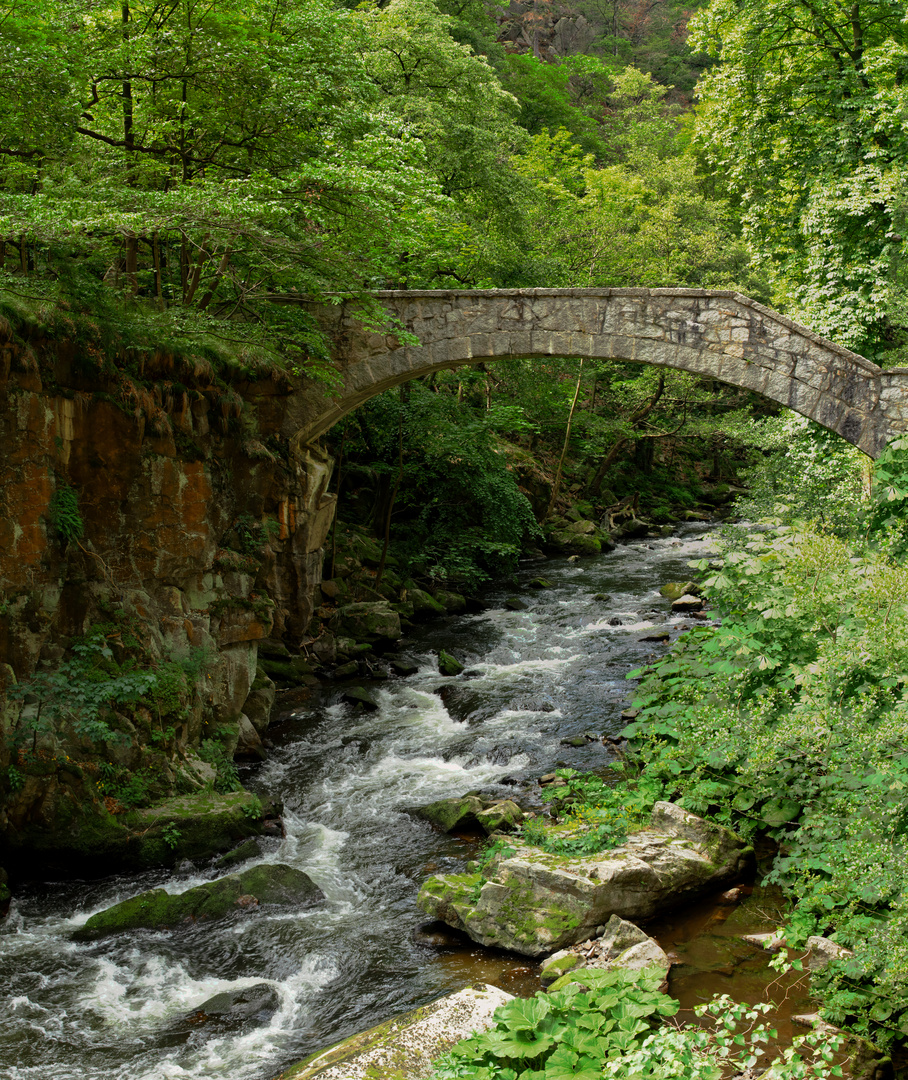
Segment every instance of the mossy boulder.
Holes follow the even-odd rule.
[[[442,831],[449,832],[479,827],[479,815],[485,810],[485,803],[478,796],[466,796],[459,798],[444,799],[423,806],[414,808],[409,811],[412,815],[428,822]]]
[[[419,620],[429,619],[445,615],[447,610],[444,605],[427,592],[418,588],[407,588],[405,601],[412,606],[413,612],[412,618]]]
[[[483,879],[473,875],[441,875],[427,879],[420,891],[417,904],[427,915],[462,930],[479,943],[537,956],[590,938],[613,914],[636,922],[697,897],[744,873],[752,861],[752,850],[735,834],[668,803],[658,803],[654,809],[651,828],[632,834],[622,847],[585,857],[554,855],[528,845],[518,845],[514,855],[494,861]]]
[[[511,800],[500,800],[475,815],[477,821],[484,831],[488,834],[498,831],[510,831],[522,822],[524,815],[519,806]]]
[[[138,865],[161,865],[187,858],[196,859],[206,858],[231,848],[244,839],[261,833],[263,822],[262,804],[252,792],[242,791],[223,794],[207,791],[201,793],[170,798],[148,808],[132,812],[126,817],[130,832],[131,862]]]
[[[250,987],[224,991],[210,998],[188,1013],[183,1015],[173,1024],[168,1033],[171,1039],[182,1038],[191,1042],[200,1037],[207,1038],[213,1035],[231,1034],[235,1036],[242,1032],[267,1023],[280,1007],[281,997],[275,987],[266,983],[259,983]]]
[[[660,587],[660,594],[671,602],[679,599],[686,594],[699,595],[700,591],[699,585],[692,581],[687,581],[683,582],[669,582]]]
[[[462,613],[466,610],[467,604],[465,597],[461,594],[450,591],[439,590],[436,594],[435,598],[444,608],[448,614],[457,614]]]
[[[189,889],[182,893],[172,894],[162,889],[153,889],[121,902],[92,916],[72,935],[76,941],[94,940],[112,934],[135,929],[163,929],[207,919],[219,919],[233,913],[252,910],[262,904],[301,907],[309,907],[323,900],[325,896],[306,874],[292,867],[280,864],[261,864],[238,874],[230,875]]]
[[[493,1012],[512,999],[512,995],[494,986],[478,984],[453,993],[348,1038],[328,1049],[320,1051],[281,1073],[275,1080],[420,1080],[431,1073],[433,1061],[457,1042],[475,1032],[483,1032],[493,1026]]]
[[[360,602],[346,605],[338,609],[337,618],[341,634],[351,638],[360,643],[365,642],[370,644],[397,641],[402,635],[399,615],[386,600],[371,602]]]
[[[439,671],[443,676],[452,677],[458,675],[464,671],[464,666],[450,654],[443,649],[438,652],[438,663]]]

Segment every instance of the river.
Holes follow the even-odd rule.
[[[482,978],[519,994],[536,989],[535,968],[523,959],[470,947],[439,949],[419,940],[415,894],[427,873],[458,869],[476,852],[471,841],[442,835],[405,813],[405,807],[478,789],[508,795],[514,783],[564,764],[583,770],[609,764],[609,752],[599,741],[574,749],[561,741],[586,730],[616,735],[630,690],[624,675],[665,648],[640,639],[655,625],[679,633],[685,620],[672,618],[657,586],[690,576],[689,562],[708,549],[702,530],[684,529],[676,536],[627,544],[606,555],[577,560],[557,559],[525,564],[517,587],[488,592],[486,612],[430,623],[402,643],[401,653],[419,663],[417,674],[375,683],[381,709],[363,714],[340,701],[341,687],[326,687],[270,730],[276,749],[246,778],[250,787],[284,800],[286,837],[265,842],[263,861],[284,862],[306,871],[328,896],[326,906],[301,913],[263,909],[232,920],[167,931],[126,934],[91,944],[75,944],[68,937],[91,913],[154,885],[178,892],[213,876],[203,869],[181,874],[159,872],[82,882],[43,883],[21,890],[0,933],[0,982],[7,1002],[0,1019],[0,1077],[21,1080],[161,1080],[165,1078],[265,1080],[295,1060],[405,1009]],[[188,1023],[185,1017],[215,993],[265,983],[275,989],[280,1005],[270,1018],[235,1031]],[[438,675],[434,652],[442,646],[465,662],[467,671],[453,679]],[[555,587],[537,591],[528,584],[538,574]],[[509,610],[506,599],[519,595],[526,609]]]

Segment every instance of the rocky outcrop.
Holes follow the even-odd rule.
[[[492,1014],[499,1006],[507,1003],[513,996],[494,986],[478,985],[450,994],[347,1039],[327,1050],[321,1051],[281,1073],[275,1080],[370,1080],[380,1077],[390,1080],[421,1080],[432,1073],[432,1061],[459,1041],[475,1032],[483,1032],[493,1026]]]
[[[11,866],[27,851],[30,873],[67,861],[81,863],[86,847],[102,855],[103,839],[131,808],[204,785],[191,759],[228,764],[237,746],[259,757],[258,738],[267,725],[274,688],[257,666],[258,642],[282,635],[296,646],[311,633],[312,597],[321,577],[322,549],[336,501],[327,491],[332,463],[318,452],[297,447],[280,432],[292,385],[280,374],[249,381],[239,370],[217,372],[200,357],[142,354],[115,371],[98,349],[42,340],[39,330],[21,329],[0,344],[0,852]],[[88,640],[95,643],[93,694],[100,671],[109,675],[110,697],[99,711],[80,706],[76,647]],[[62,670],[62,689],[55,697],[54,672]],[[150,682],[128,682],[137,673],[151,674]]]
[[[473,940],[535,957],[590,938],[613,914],[632,921],[641,921],[742,875],[752,858],[752,850],[735,834],[668,803],[656,803],[650,828],[632,834],[623,846],[588,857],[552,855],[532,846],[519,845],[515,854],[497,859],[484,877],[477,874],[440,875],[427,880],[419,892],[418,907],[429,915],[467,933]]]
[[[238,874],[230,875],[176,894],[169,893],[163,889],[153,889],[121,902],[92,916],[72,935],[76,941],[89,941],[112,934],[137,929],[163,929],[207,919],[219,919],[229,914],[252,910],[261,905],[308,907],[324,900],[324,895],[306,874],[294,868],[279,864],[261,864]]]

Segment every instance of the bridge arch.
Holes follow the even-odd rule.
[[[300,387],[287,414],[284,431],[300,446],[319,437],[349,412],[386,389],[431,372],[505,357],[530,359],[550,356],[605,359],[680,369],[755,392],[812,419],[875,458],[894,435],[908,430],[908,368],[883,370],[861,356],[831,342],[753,300],[734,292],[690,289],[535,289],[527,290],[385,291],[375,296],[418,345],[396,336],[372,332],[338,309],[322,311],[322,321],[336,345],[335,361],[343,386],[334,398],[312,380]]]

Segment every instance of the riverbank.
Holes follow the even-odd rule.
[[[627,695],[626,671],[658,657],[664,646],[643,639],[664,628],[673,638],[692,620],[673,614],[657,585],[688,573],[688,561],[703,552],[702,540],[688,530],[684,535],[621,545],[605,556],[524,563],[518,583],[486,595],[487,611],[419,624],[396,649],[417,671],[367,682],[379,708],[371,711],[342,700],[348,683],[338,680],[307,688],[307,701],[281,709],[267,733],[273,745],[265,762],[240,765],[240,778],[254,791],[283,802],[286,835],[261,838],[261,854],[234,868],[237,873],[263,862],[284,863],[307,874],[325,894],[325,904],[301,913],[245,909],[234,917],[160,932],[134,931],[91,944],[69,942],[69,935],[98,910],[152,888],[181,892],[225,873],[205,863],[91,881],[27,885],[19,890],[0,934],[0,953],[17,1009],[0,1021],[0,1054],[29,1079],[50,1072],[67,1080],[104,1080],[113,1073],[132,1080],[151,1075],[266,1077],[347,1035],[477,980],[496,983],[512,993],[531,994],[539,985],[535,965],[509,954],[489,954],[465,942],[438,948],[418,934],[425,917],[415,907],[419,885],[429,873],[461,870],[477,853],[476,838],[445,836],[407,814],[407,808],[474,789],[505,798],[518,782],[563,766],[587,772],[615,759],[602,741],[562,744],[587,730],[617,736]],[[276,992],[276,1011],[231,1029],[212,1021],[187,1029],[180,1018],[218,994],[264,984]],[[458,676],[442,676],[435,657],[442,647],[459,659],[466,669]],[[535,590],[529,582],[544,575],[554,587]],[[511,596],[521,597],[522,611],[505,606]]]

